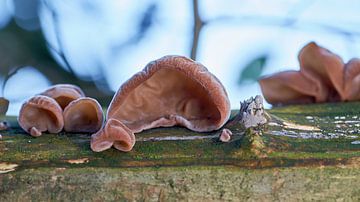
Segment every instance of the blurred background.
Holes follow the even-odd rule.
[[[299,69],[297,58],[298,51],[308,42],[314,41],[340,55],[346,61],[353,57],[360,57],[360,0],[225,0],[67,0],[0,0],[0,83],[2,87],[1,95],[10,100],[8,115],[16,115],[22,102],[29,97],[56,83],[72,83],[80,86],[88,96],[96,98],[105,106],[109,104],[113,94],[123,82],[142,69],[148,62],[168,54],[185,55],[202,63],[223,82],[228,92],[233,109],[239,108],[239,101],[261,93],[257,81],[259,77],[284,70]]]

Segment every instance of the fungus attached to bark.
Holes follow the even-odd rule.
[[[47,131],[51,133],[56,133],[60,132],[63,128],[64,122],[62,114],[62,110],[58,103],[53,99],[46,96],[39,95],[33,97],[26,102],[22,105],[18,119],[19,124],[24,130],[30,134],[35,137],[40,136],[43,132]]]
[[[103,121],[103,114],[102,109],[99,103],[94,99],[85,97],[83,98],[79,98],[69,103],[64,110],[63,114],[64,120],[64,130],[68,132],[91,132],[89,133],[97,132],[101,128]]]
[[[81,97],[85,97],[85,95],[83,91],[77,86],[69,84],[58,84],[51,87],[41,94],[52,98],[56,100],[58,102],[62,109],[66,109],[64,108],[72,101],[77,99]]]
[[[176,125],[183,126],[191,130],[201,132],[212,131],[218,129],[223,126],[230,116],[230,103],[226,92],[223,86],[218,79],[207,70],[203,65],[185,57],[179,56],[166,56],[148,64],[145,68],[123,84],[115,95],[108,109],[107,117],[109,126],[109,120],[114,119],[123,124],[122,128],[126,131],[128,129],[134,133],[137,133],[147,129],[159,127],[168,127]],[[104,129],[93,136],[91,144],[94,151],[101,151],[98,145],[102,144],[100,140],[108,142],[113,139],[110,134],[106,134]],[[127,133],[123,133],[127,137]],[[99,137],[104,136],[104,138]]]
[[[98,152],[103,151],[110,148],[113,146],[117,149],[121,151],[126,151],[124,152],[130,151],[133,147],[135,143],[135,137],[133,132],[121,122],[115,119],[109,119],[106,123],[102,130],[93,135],[92,136],[91,145],[91,149],[94,151]]]
[[[4,121],[0,121],[0,131],[6,130],[10,127],[9,126],[8,122]]]
[[[232,134],[231,130],[224,128],[221,133],[219,137],[219,140],[222,142],[229,142],[231,138]]]
[[[298,56],[300,67],[300,71],[290,71],[280,72],[268,77],[262,78],[259,82],[265,98],[268,102],[275,105],[292,104],[300,104],[341,101],[349,101],[360,100],[360,59],[354,58],[344,65],[342,58],[337,55],[313,42],[312,42],[303,47]]]

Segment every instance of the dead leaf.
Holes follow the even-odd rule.
[[[77,164],[88,163],[89,161],[89,159],[87,158],[81,158],[83,159],[79,159],[67,160],[68,163],[73,164]]]
[[[297,124],[293,123],[283,122],[285,128],[290,129],[294,129],[308,131],[320,131],[320,129],[314,126],[304,125]]]
[[[7,173],[13,171],[15,171],[15,168],[19,166],[16,164],[9,163],[5,162],[1,163],[0,164],[0,174]]]

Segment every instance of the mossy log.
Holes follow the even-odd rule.
[[[89,145],[90,138],[89,134],[45,134],[37,138],[31,137],[18,128],[14,117],[5,117],[12,126],[9,130],[1,131],[0,148],[0,201],[57,200],[65,201],[84,200],[88,201],[119,200],[168,201],[180,200],[203,201],[234,200],[326,200],[333,199],[359,201],[360,195],[360,103],[340,103],[276,108],[268,111],[272,119],[262,134],[253,136],[250,132],[245,133],[241,125],[224,126],[234,132],[230,143],[220,143],[217,137],[221,131],[206,133],[197,133],[178,127],[153,129],[137,134],[137,142],[132,152],[125,153],[112,149],[99,153],[92,152]]]

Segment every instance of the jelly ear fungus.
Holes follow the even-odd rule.
[[[133,133],[138,133],[144,130],[159,127],[169,127],[177,125],[182,126],[194,131],[201,132],[206,132],[216,130],[222,127],[229,118],[230,114],[230,103],[225,89],[219,80],[202,65],[190,59],[180,56],[166,56],[151,62],[140,72],[136,74],[120,87],[109,106],[107,114],[107,121],[104,128],[92,136],[91,147],[94,151],[102,151],[111,147],[111,145],[122,151],[130,151],[135,142],[134,140]],[[116,140],[120,140],[122,146],[117,145]]]

